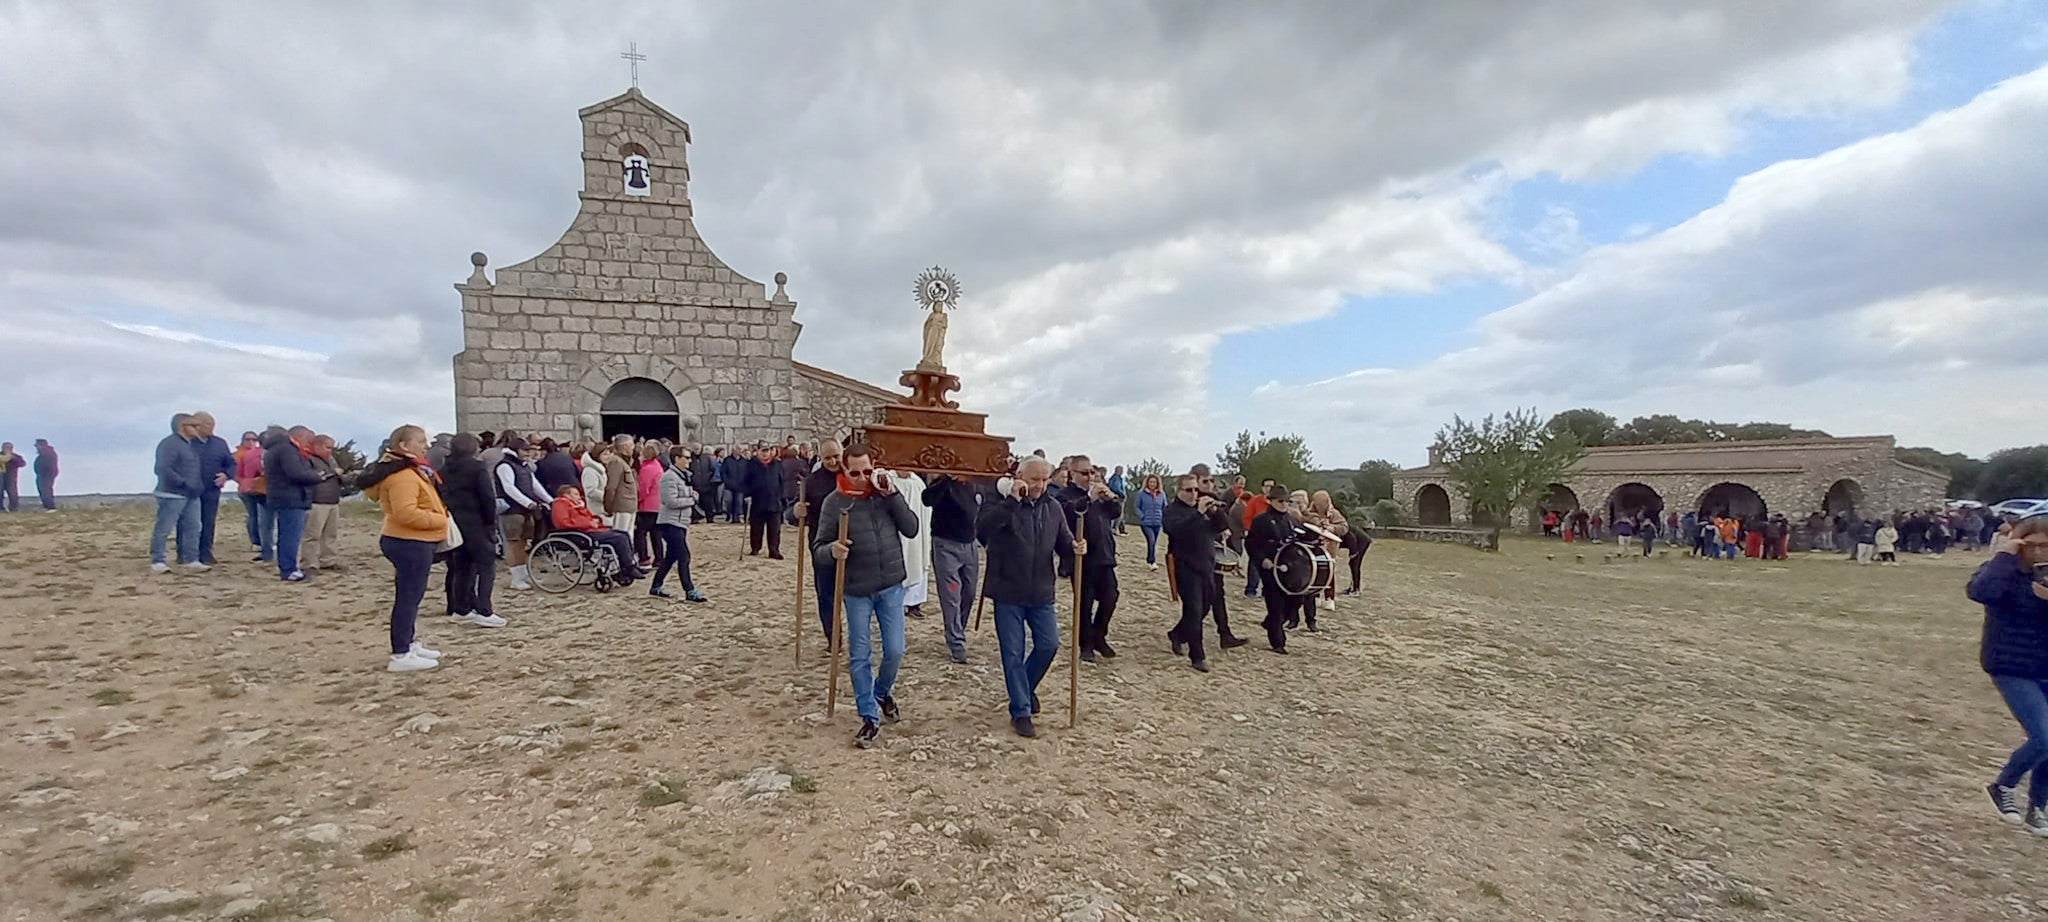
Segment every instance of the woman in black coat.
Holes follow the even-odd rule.
[[[446,598],[450,617],[478,626],[499,627],[507,622],[495,614],[492,598],[499,547],[497,492],[489,470],[479,458],[480,442],[474,435],[461,434],[451,440],[448,458],[441,472],[443,500],[451,519],[461,533],[462,544],[447,554]]]

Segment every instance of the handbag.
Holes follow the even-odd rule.
[[[446,536],[435,546],[436,553],[446,553],[462,546],[464,542],[460,529],[451,518],[448,523]]]

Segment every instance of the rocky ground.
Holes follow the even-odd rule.
[[[906,714],[873,752],[852,749],[850,703],[828,721],[815,621],[800,666],[792,662],[793,563],[741,558],[734,527],[693,528],[698,577],[713,604],[660,603],[642,592],[501,595],[505,629],[450,625],[433,590],[421,636],[447,654],[439,671],[399,676],[382,671],[389,569],[374,553],[374,519],[350,518],[346,569],[287,586],[230,541],[227,565],[204,575],[148,575],[145,509],[0,517],[0,919],[1709,919],[2018,919],[2045,915],[2039,869],[2048,846],[1995,820],[1980,789],[2019,734],[1974,661],[1978,614],[1960,595],[1972,555],[1874,569],[1819,557],[1783,563],[1625,560],[1522,540],[1497,553],[1384,540],[1370,554],[1367,587],[1282,658],[1254,645],[1215,655],[1215,673],[1194,674],[1166,651],[1164,578],[1143,568],[1141,538],[1127,539],[1115,662],[1083,666],[1080,727],[1066,729],[1064,660],[1048,681],[1040,739],[1009,734],[991,632],[974,635],[969,666],[948,663],[936,617],[914,622],[898,697]],[[1255,600],[1231,599],[1243,632],[1255,633]]]

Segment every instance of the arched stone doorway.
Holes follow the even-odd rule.
[[[1425,526],[1447,526],[1451,524],[1451,506],[1449,494],[1443,487],[1435,484],[1426,484],[1417,491],[1415,499],[1418,524]]]
[[[1606,506],[1606,518],[1610,524],[1622,516],[1640,517],[1646,514],[1661,521],[1664,500],[1654,488],[1638,482],[1620,484],[1610,493]]]
[[[602,434],[607,438],[623,434],[641,438],[679,440],[681,431],[679,410],[675,396],[661,383],[642,377],[629,377],[620,380],[609,388],[601,403]]]
[[[1823,499],[1822,508],[1830,518],[1839,515],[1851,520],[1857,518],[1857,510],[1863,498],[1863,491],[1859,483],[1852,479],[1845,478],[1837,481],[1830,486]]]
[[[1746,485],[1733,482],[1724,482],[1715,485],[1703,492],[1699,498],[1697,511],[1703,516],[1732,516],[1745,519],[1756,519],[1768,514],[1767,506],[1757,491]]]
[[[1580,507],[1580,501],[1575,491],[1563,484],[1554,483],[1547,486],[1545,491],[1535,504],[1531,507],[1529,515],[1529,530],[1533,533],[1542,531],[1542,517],[1547,510],[1557,512],[1561,518]]]

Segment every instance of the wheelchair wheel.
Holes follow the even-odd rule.
[[[581,584],[589,575],[590,569],[579,550],[567,540],[544,539],[533,547],[529,555],[529,580],[536,587],[544,591],[557,594],[566,592]]]

